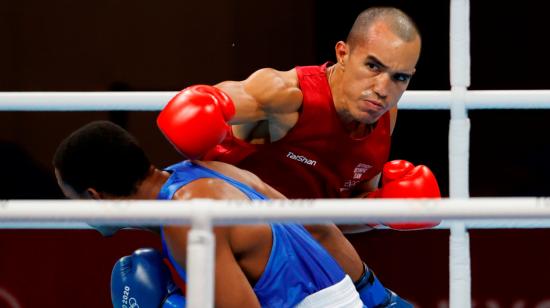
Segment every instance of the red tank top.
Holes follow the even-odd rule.
[[[380,172],[389,155],[390,139],[390,119],[389,112],[381,117],[369,135],[360,139],[351,138],[345,129],[335,109],[330,88],[326,76],[326,63],[321,66],[296,67],[299,83],[303,96],[303,102],[297,123],[282,139],[266,144],[250,144],[235,137],[230,132],[223,142],[207,154],[205,159],[227,162],[252,172],[289,198],[336,198],[349,197],[352,189],[360,182],[370,179]]]

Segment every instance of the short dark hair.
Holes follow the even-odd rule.
[[[88,124],[75,131],[61,142],[56,151],[53,160],[53,164],[63,181],[74,189],[76,193],[81,194],[88,188],[92,188],[98,191],[116,196],[128,196],[136,192],[138,185],[144,180],[148,173],[151,165],[149,160],[135,138],[127,131],[115,124],[107,121],[96,121]]]
[[[382,20],[387,23],[393,33],[394,33],[400,38],[407,42],[409,42],[420,36],[418,28],[412,19],[405,13],[398,8],[390,7],[371,7],[361,12],[356,19],[347,37],[346,42],[352,47],[356,44],[365,39],[365,35],[369,29],[371,25],[377,21]]]

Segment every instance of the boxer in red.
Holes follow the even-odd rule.
[[[391,134],[396,122],[398,101],[406,89],[413,74],[420,54],[421,38],[416,26],[409,16],[397,9],[388,7],[375,7],[363,11],[357,18],[345,41],[338,42],[335,47],[336,64],[326,63],[320,66],[301,66],[284,72],[269,68],[260,69],[243,81],[226,81],[213,86],[197,85],[183,90],[170,101],[159,115],[157,122],[161,130],[177,149],[188,158],[199,158],[229,162],[254,173],[289,198],[408,197],[439,197],[439,190],[433,174],[425,166],[417,167],[402,161],[384,166],[388,159]],[[432,226],[437,223],[415,224],[393,224],[398,229],[414,229]],[[429,192],[416,193],[411,183],[430,183]],[[370,229],[370,225],[343,228],[355,232]],[[384,177],[390,176],[389,180],[382,180],[388,187],[377,188],[384,167]]]
[[[193,86],[183,90],[168,103],[157,119],[161,130],[180,152],[189,158],[199,158],[228,162],[254,173],[289,198],[343,198],[363,195],[378,188],[378,184],[383,165],[388,160],[391,133],[396,121],[398,100],[406,89],[414,72],[420,51],[421,38],[412,20],[399,9],[385,7],[367,9],[358,16],[345,42],[341,41],[335,45],[337,63],[318,66],[297,67],[289,71],[279,71],[272,69],[261,69],[243,81],[227,81],[214,86]],[[389,168],[403,169],[399,164]],[[387,192],[383,197],[392,197]]]

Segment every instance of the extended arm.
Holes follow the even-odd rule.
[[[293,80],[292,71],[282,72],[271,69],[263,69],[256,72],[244,81],[226,81],[215,86],[199,85],[189,87],[181,91],[166,105],[157,118],[157,123],[160,129],[169,141],[174,145],[176,149],[189,158],[194,159],[199,158],[223,140],[230,128],[229,124],[252,124],[262,120],[273,121],[278,124],[274,126],[285,130],[284,123],[290,122],[288,117],[297,117],[297,112],[301,103],[301,92]]]

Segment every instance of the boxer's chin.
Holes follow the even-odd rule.
[[[351,114],[355,121],[365,124],[373,124],[377,122],[380,118],[383,115],[376,112],[374,112],[369,110],[365,111],[357,110]]]

